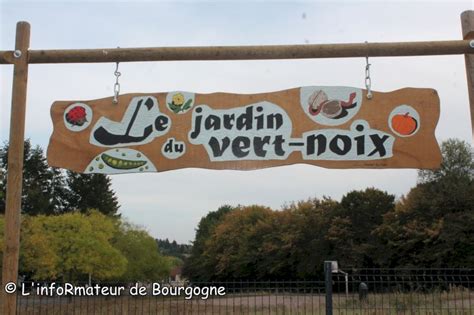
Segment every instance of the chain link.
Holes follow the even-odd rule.
[[[366,94],[367,99],[371,99],[373,95],[372,94],[371,85],[370,68],[371,64],[369,63],[369,59],[368,52],[366,58],[365,77],[365,84],[367,91],[367,96]],[[364,42],[368,45],[368,41]]]
[[[366,57],[366,61],[365,76],[365,84],[367,91],[367,98],[370,99],[372,98],[371,82],[370,71],[370,67],[371,65],[368,60],[368,57]]]
[[[116,79],[114,86],[114,94],[113,103],[116,104],[118,103],[118,98],[120,91],[120,87],[119,78],[121,75],[122,74],[118,71],[119,67],[119,62],[116,63],[116,68],[114,72]]]

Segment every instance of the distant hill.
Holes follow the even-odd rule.
[[[192,246],[193,245],[185,244],[179,244],[174,240],[170,242],[168,239],[156,239],[157,244],[160,252],[163,255],[176,257],[181,259],[182,260],[186,259],[190,254]]]

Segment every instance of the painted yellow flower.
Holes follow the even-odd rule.
[[[175,105],[180,106],[184,104],[184,95],[181,93],[176,93],[178,94],[174,94],[172,98],[172,103]]]

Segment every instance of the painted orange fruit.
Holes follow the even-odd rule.
[[[391,122],[393,130],[400,134],[401,135],[407,136],[412,134],[417,130],[418,124],[417,120],[413,117],[408,114],[410,113],[405,113],[407,114],[402,114],[394,115]]]

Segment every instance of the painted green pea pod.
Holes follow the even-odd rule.
[[[126,170],[138,168],[144,166],[147,162],[148,161],[140,160],[136,161],[124,159],[116,158],[104,153],[101,157],[105,164],[112,168]]]

